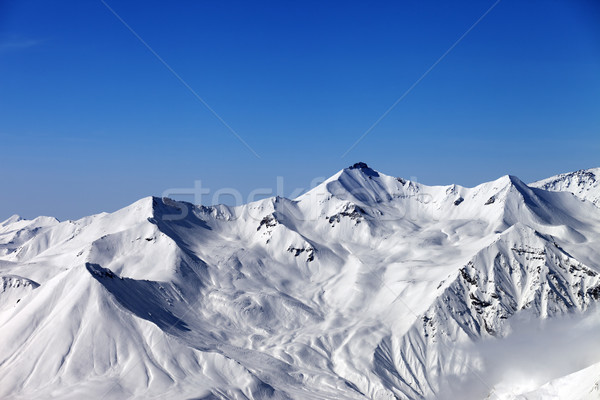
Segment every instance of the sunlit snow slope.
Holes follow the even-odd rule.
[[[0,224],[0,398],[29,399],[65,398],[324,399],[520,399],[565,398],[565,385],[578,386],[577,399],[597,398],[600,358],[600,312],[600,214],[599,169],[563,174],[528,186],[512,175],[471,188],[456,186],[429,186],[380,173],[358,162],[296,199],[272,198],[237,207],[199,206],[151,196],[120,210],[65,222],[46,217],[25,221],[16,215]]]

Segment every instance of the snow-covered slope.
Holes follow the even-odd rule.
[[[15,216],[0,224],[0,398],[98,398],[355,399],[489,398],[520,395],[537,388],[547,394],[559,386],[554,381],[600,362],[600,352],[535,377],[536,387],[522,387],[503,375],[505,357],[485,357],[495,348],[523,336],[520,320],[543,323],[573,316],[590,321],[600,297],[600,209],[590,201],[582,201],[571,194],[572,185],[527,185],[511,175],[471,188],[456,186],[428,186],[383,174],[357,162],[297,199],[271,198],[237,207],[202,206],[149,196],[117,212],[62,222],[43,217],[28,222]]]

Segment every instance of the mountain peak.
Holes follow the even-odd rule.
[[[351,169],[360,169],[369,168],[369,167],[366,163],[362,162],[358,162],[354,164],[351,166],[347,168]]]
[[[357,170],[363,173],[368,176],[377,177],[379,176],[379,173],[368,166],[366,163],[362,162],[358,162],[348,167],[347,170]]]
[[[571,192],[580,199],[591,202],[600,208],[600,168],[591,168],[558,175],[535,182],[531,183],[529,186],[549,191],[560,191]]]
[[[523,191],[523,190],[530,191],[530,189],[526,183],[525,183],[516,176],[512,175],[506,175],[506,177],[510,185],[515,187],[520,190]]]
[[[0,225],[5,226],[22,220],[23,218],[17,214],[15,214],[13,215],[1,223],[0,224]]]

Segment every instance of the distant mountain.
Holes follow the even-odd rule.
[[[532,183],[529,186],[551,191],[557,191],[570,192],[582,200],[590,201],[600,208],[600,168],[592,168],[594,169],[581,170],[574,172],[561,174]]]
[[[528,185],[511,175],[471,188],[456,186],[430,186],[383,174],[360,162],[342,170],[310,191],[294,199],[275,197],[236,207],[195,205],[164,198],[148,197],[118,211],[62,222],[45,216],[29,221],[14,216],[0,224],[0,398],[60,398],[331,399],[540,399],[572,393],[572,399],[597,399],[600,349],[593,345],[600,337],[600,320],[597,306],[600,299],[600,216],[598,180],[600,169],[564,174]],[[578,386],[577,391],[566,392],[565,385]],[[579,339],[567,340],[567,332]]]

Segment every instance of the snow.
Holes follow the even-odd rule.
[[[46,216],[26,221],[15,215],[0,224],[0,398],[144,398],[148,397],[173,398],[413,399],[432,398],[563,398],[565,384],[582,386],[581,400],[597,389],[597,367],[600,357],[516,380],[502,372],[510,369],[511,346],[489,358],[493,348],[525,337],[517,348],[534,348],[535,335],[525,335],[519,321],[560,321],[573,315],[589,322],[600,296],[600,217],[597,169],[561,175],[528,185],[511,175],[469,189],[458,185],[430,186],[380,173],[361,162],[341,171],[297,199],[271,198],[236,207],[220,205],[207,207],[149,196],[114,213],[61,222]],[[549,333],[545,343],[568,346]]]

